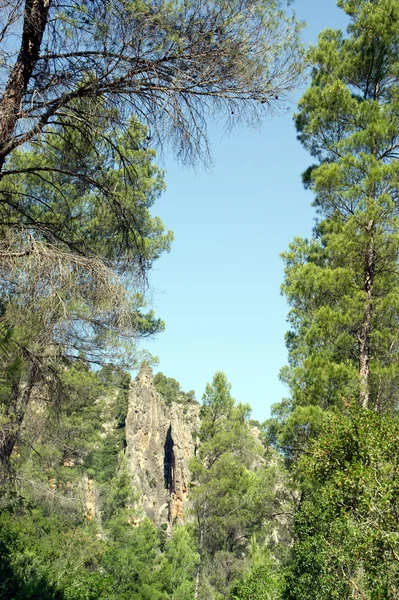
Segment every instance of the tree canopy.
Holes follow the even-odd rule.
[[[68,115],[78,127],[95,113],[98,97],[115,109],[115,122],[133,114],[149,126],[152,136],[172,138],[181,157],[189,157],[202,151],[206,145],[206,116],[220,111],[235,121],[241,117],[256,118],[283,99],[297,81],[300,70],[300,49],[297,23],[283,12],[283,2],[272,0],[199,1],[173,0],[102,0],[79,2],[69,0],[61,6],[51,0],[27,0],[14,3],[5,3],[2,8],[2,92],[0,102],[2,121],[0,136],[0,163],[2,167],[11,151],[25,143],[35,140],[38,134],[58,127],[61,117]]]
[[[311,85],[300,100],[296,122],[300,140],[317,162],[304,173],[304,184],[314,192],[318,217],[312,240],[296,239],[283,255],[286,266],[283,290],[291,307],[289,318],[291,329],[287,335],[290,365],[281,372],[292,393],[290,411],[298,415],[297,434],[308,423],[314,422],[307,431],[317,430],[318,410],[344,410],[353,403],[382,412],[397,410],[399,332],[397,322],[399,228],[398,213],[398,116],[397,49],[399,41],[396,23],[399,16],[398,2],[340,2],[341,6],[351,18],[347,37],[341,31],[327,30],[320,34],[318,45],[309,51],[308,59],[312,67]]]
[[[308,57],[312,70],[311,84],[300,101],[296,122],[300,141],[316,161],[304,174],[304,184],[314,192],[317,221],[311,240],[295,239],[283,256],[286,265],[283,289],[290,305],[288,334],[289,364],[281,373],[290,388],[292,396],[277,406],[269,428],[269,438],[285,452],[301,486],[301,498],[295,520],[292,562],[287,574],[283,597],[290,600],[336,598],[392,599],[397,596],[398,582],[396,461],[398,399],[398,217],[398,58],[399,36],[398,32],[399,2],[387,0],[337,2],[350,18],[347,34],[329,29],[320,34],[317,46],[310,49]]]

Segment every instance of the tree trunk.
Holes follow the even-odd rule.
[[[197,569],[195,591],[195,600],[198,600],[199,596],[199,591],[201,579],[202,566],[203,562],[204,537],[205,529],[206,511],[207,505],[206,499],[203,507],[199,530],[199,561]]]
[[[369,222],[367,230],[370,237],[367,249],[365,260],[364,281],[363,290],[365,293],[365,300],[359,340],[359,365],[360,387],[360,405],[364,408],[368,408],[370,400],[370,361],[371,339],[373,308],[373,292],[375,269],[374,228],[373,222]]]
[[[22,384],[19,380],[13,384],[10,400],[6,415],[6,422],[0,426],[0,461],[3,467],[4,474],[9,471],[9,464],[11,455],[18,439],[22,424],[31,396],[34,385],[37,381],[39,370],[37,365],[33,363],[30,369],[26,382]]]
[[[20,50],[15,64],[12,70],[3,95],[0,99],[0,172],[9,151],[8,147],[17,122],[19,118],[23,100],[40,54],[40,49],[48,19],[48,13],[50,5],[50,0],[26,0],[25,4],[23,29]]]

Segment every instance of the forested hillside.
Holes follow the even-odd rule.
[[[174,410],[169,399],[155,392],[151,382],[137,382],[134,393],[129,392],[130,376],[118,369],[104,368],[95,373],[87,369],[68,368],[64,372],[69,408],[60,415],[49,415],[43,420],[45,408],[39,398],[32,403],[20,443],[14,452],[12,465],[16,478],[15,485],[4,489],[1,500],[1,598],[108,598],[230,598],[250,583],[256,573],[270,572],[271,577],[264,589],[277,590],[281,566],[287,559],[288,521],[295,502],[295,493],[280,457],[262,444],[259,430],[248,423],[249,407],[236,404],[230,393],[230,387],[224,374],[218,373],[207,387],[203,406],[196,405],[201,417],[198,430],[193,432],[198,448],[188,462],[188,491],[184,514],[175,510],[178,492],[175,477],[178,465],[170,464],[167,427],[161,440],[162,460],[160,466],[147,462],[142,478],[135,478],[141,461],[128,430],[128,410],[136,412],[136,395],[148,400],[147,389],[154,395],[158,410]],[[176,447],[192,430],[193,422],[184,420],[184,412],[193,406],[192,399],[179,396],[173,400],[181,411],[180,429],[172,429],[173,443]],[[167,512],[145,514],[159,498],[167,502]],[[144,417],[139,415],[136,420],[145,438],[148,433]],[[153,438],[148,456],[155,456],[157,445]],[[143,511],[142,494],[147,490],[147,503]]]
[[[299,37],[302,26],[280,0],[88,0],[59,4],[52,0],[4,1],[0,9],[0,600],[394,600],[399,597],[399,425],[397,393],[399,378],[399,78],[399,0],[341,0],[337,2],[350,22],[347,31],[324,30],[305,56]],[[256,124],[264,117],[282,109],[292,90],[304,80],[306,67],[310,78],[295,115],[298,138],[313,162],[303,175],[303,183],[313,194],[317,217],[311,239],[295,238],[283,255],[285,272],[282,290],[289,304],[287,343],[289,362],[280,372],[289,392],[264,423],[251,420],[251,405],[234,401],[227,376],[219,370],[198,399],[169,374],[151,374],[156,359],[137,342],[161,333],[165,324],[148,303],[151,267],[172,245],[173,235],[154,214],[154,203],[163,192],[167,175],[156,164],[156,147],[186,163],[209,158],[207,126],[222,118],[227,126]]]

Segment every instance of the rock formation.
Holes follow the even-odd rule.
[[[167,523],[169,530],[175,522],[184,522],[184,511],[189,495],[188,487],[190,476],[189,461],[196,451],[196,431],[199,427],[199,404],[190,402],[166,404],[163,398],[154,388],[151,369],[147,366],[143,366],[136,380],[131,386],[126,423],[126,453],[127,467],[131,475],[134,488],[138,490],[140,495],[137,503],[142,516],[147,516],[157,525]]]

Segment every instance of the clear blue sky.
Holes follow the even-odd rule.
[[[167,191],[157,202],[154,211],[176,235],[172,251],[157,262],[150,276],[150,282],[153,288],[153,306],[157,314],[166,321],[166,330],[154,342],[146,342],[146,348],[160,359],[159,370],[179,381],[184,390],[194,389],[199,400],[206,384],[217,370],[223,370],[232,384],[232,395],[239,401],[249,403],[253,409],[253,417],[263,421],[270,415],[270,406],[289,393],[278,378],[279,369],[288,361],[283,337],[286,330],[287,305],[280,292],[283,275],[283,264],[280,255],[295,236],[310,236],[313,225],[312,193],[303,191],[300,174],[311,164],[311,158],[301,147],[297,140],[292,118],[296,98],[286,115],[267,120],[260,131],[242,129],[226,137],[220,132],[212,132],[211,141],[214,165],[211,171],[207,171],[200,165],[190,171],[169,160],[165,160]],[[306,43],[315,43],[319,32],[327,27],[346,28],[345,13],[336,7],[334,0],[296,0],[294,7],[298,17],[308,23],[302,37]]]

